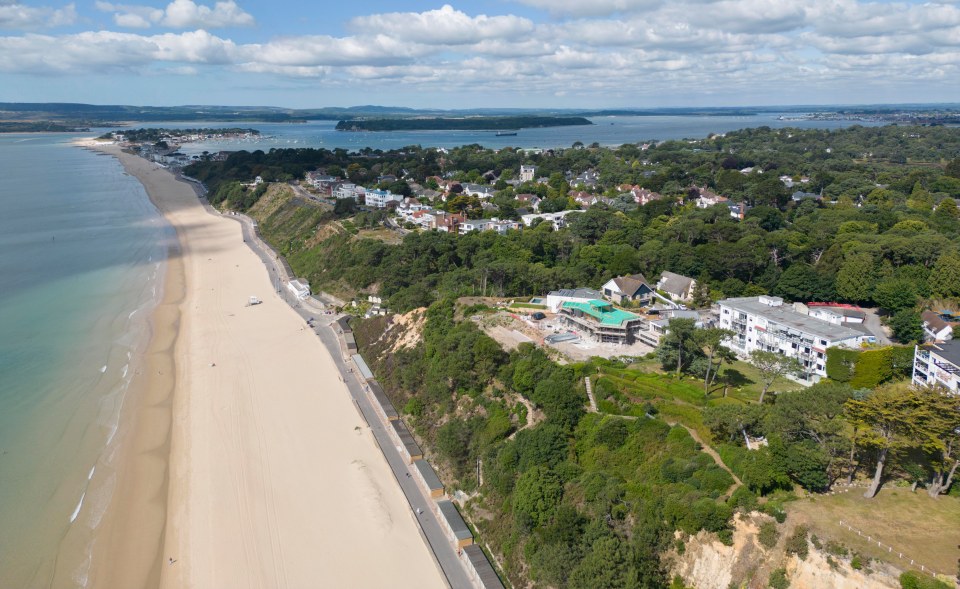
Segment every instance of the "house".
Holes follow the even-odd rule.
[[[549,213],[539,213],[522,215],[521,220],[524,225],[528,227],[532,226],[535,220],[539,219],[543,222],[550,222],[556,231],[566,226],[566,216],[571,213],[576,213],[581,211],[559,211],[561,212]]]
[[[696,286],[696,280],[672,272],[664,271],[657,283],[656,289],[665,293],[674,299],[684,301],[692,299],[694,290]]]
[[[960,325],[960,323],[947,321],[944,316],[931,310],[926,310],[921,313],[921,318],[925,335],[925,340],[933,342],[951,340],[953,337],[953,331],[954,327]]]
[[[602,343],[613,343],[629,345],[637,341],[639,333],[646,327],[645,322],[639,315],[614,308],[612,304],[603,300],[594,299],[583,302],[575,301],[564,301],[560,306],[558,316],[567,327],[579,335],[586,335],[595,341]]]
[[[528,182],[533,181],[536,177],[537,167],[533,165],[522,165],[520,169],[520,182]]]
[[[433,222],[431,228],[443,232],[453,233],[455,234],[459,233],[459,225],[467,221],[465,214],[461,213],[453,213],[437,212],[433,214]]]
[[[502,221],[496,218],[489,219],[467,220],[460,224],[459,229],[459,234],[462,235],[474,231],[494,231],[501,235],[512,229],[519,229],[523,226],[521,224],[513,221]]]
[[[586,209],[600,201],[600,197],[596,195],[581,191],[570,191],[568,194],[579,206]]]
[[[297,280],[291,280],[287,285],[288,289],[293,293],[295,297],[301,300],[305,299],[310,296],[309,284],[305,281]]]
[[[694,186],[690,189],[691,194],[696,194],[695,201],[696,207],[705,209],[720,204],[728,202],[728,198],[717,194],[704,187],[698,187]]]
[[[782,297],[761,296],[725,299],[718,302],[719,312],[719,327],[733,331],[734,335],[724,343],[742,358],[757,350],[773,352],[797,359],[803,367],[803,372],[797,377],[801,382],[813,384],[826,376],[826,349],[837,346],[855,349],[870,340],[870,336],[863,331],[850,326],[834,324],[798,311],[791,305],[784,305]]]
[[[845,324],[863,324],[867,314],[861,310],[858,306],[854,305],[834,303],[820,303],[812,302],[805,305],[810,316],[838,325]]]
[[[622,303],[626,301],[636,302],[642,304],[647,304],[651,300],[653,291],[642,274],[636,274],[634,275],[617,277],[612,279],[603,285],[601,289],[604,298],[616,303]]]
[[[811,200],[818,201],[822,198],[820,194],[816,193],[805,192],[800,190],[796,190],[791,196],[791,198],[794,203],[798,203],[805,200]]]
[[[530,209],[536,211],[539,209],[539,205],[542,200],[539,196],[534,194],[524,193],[522,194],[516,195],[515,200],[521,203]]]
[[[393,202],[399,203],[403,201],[404,197],[400,194],[395,194],[388,190],[372,189],[367,189],[365,192],[365,204],[370,207],[381,209],[386,208],[387,204]]]
[[[663,198],[661,194],[636,186],[630,189],[636,203],[641,206],[645,205],[655,200],[659,200]]]
[[[749,209],[748,205],[744,203],[726,202],[727,206],[729,210],[731,217],[738,220],[742,220],[745,218],[745,214]]]
[[[351,183],[341,183],[333,188],[331,193],[334,198],[338,199],[353,198],[357,200],[364,195],[364,188]]]
[[[477,197],[483,199],[488,199],[493,197],[495,192],[494,188],[491,186],[469,183],[462,183],[463,193],[464,194]]]
[[[912,382],[919,386],[940,386],[953,395],[960,395],[960,340],[951,340],[946,342],[927,344],[915,348]]]
[[[604,295],[600,292],[595,290],[584,288],[578,288],[574,289],[561,289],[549,292],[546,298],[546,304],[550,311],[554,313],[559,312],[561,305],[566,302],[571,302],[586,303],[592,300],[602,299]]]

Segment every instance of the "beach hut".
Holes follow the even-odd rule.
[[[454,504],[448,500],[441,500],[436,502],[440,522],[448,537],[456,548],[460,549],[473,543],[473,538],[472,533]]]
[[[465,568],[473,586],[477,589],[504,589],[504,586],[499,577],[480,546],[476,544],[471,544],[462,548],[461,557],[465,562]]]
[[[397,419],[389,422],[391,427],[388,430],[394,439],[402,453],[407,458],[408,464],[423,459],[423,453],[413,436],[402,420]]]
[[[430,497],[436,499],[443,497],[445,489],[437,474],[427,460],[419,460],[413,463],[413,469],[416,481],[423,491]]]
[[[398,419],[399,415],[392,403],[386,395],[382,388],[376,380],[372,379],[368,383],[370,395],[372,398],[374,408],[380,417],[385,422],[392,421]]]
[[[368,381],[374,378],[374,376],[367,364],[364,360],[361,355],[357,354],[352,354],[351,358],[357,368],[358,372],[363,379]]]

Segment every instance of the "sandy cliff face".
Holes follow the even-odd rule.
[[[874,563],[870,572],[853,570],[846,561],[829,555],[810,544],[808,556],[802,560],[793,555],[786,555],[784,548],[785,539],[794,530],[790,520],[780,526],[780,540],[771,550],[764,547],[758,542],[759,524],[773,519],[757,513],[745,517],[737,515],[732,545],[728,546],[720,542],[715,535],[704,532],[685,538],[685,548],[682,556],[673,550],[667,557],[671,562],[671,574],[679,575],[687,585],[696,589],[728,589],[732,588],[767,589],[770,573],[779,568],[785,569],[792,589],[899,589],[898,576],[900,572],[891,566]]]

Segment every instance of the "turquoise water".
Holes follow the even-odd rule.
[[[72,146],[73,135],[0,135],[0,362],[0,587],[82,586],[85,578],[86,555],[61,554],[61,543],[68,530],[94,531],[110,498],[109,479],[96,490],[88,486],[94,469],[109,471],[110,445],[137,353],[146,340],[147,319],[161,289],[162,265],[173,234],[149,201],[139,181],[125,174],[117,160]],[[67,578],[53,575],[56,568],[67,570]]]
[[[417,144],[426,147],[453,147],[475,143],[490,148],[514,147],[533,148],[552,148],[569,147],[578,140],[587,145],[596,142],[605,147],[647,141],[706,137],[712,133],[722,133],[750,127],[841,128],[853,125],[875,126],[879,123],[833,120],[790,120],[796,113],[785,114],[782,121],[779,113],[762,113],[754,116],[613,116],[592,118],[593,125],[581,126],[521,129],[516,136],[498,136],[492,131],[406,131],[384,132],[345,132],[335,130],[336,121],[311,121],[299,124],[281,123],[242,123],[237,126],[256,128],[261,131],[262,138],[249,141],[226,140],[184,144],[180,150],[191,155],[204,151],[260,149],[302,147],[357,150],[365,148],[388,150]],[[134,127],[180,128],[225,127],[226,123],[175,123],[135,123]]]

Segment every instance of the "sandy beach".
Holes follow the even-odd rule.
[[[326,348],[275,291],[264,265],[242,240],[240,223],[205,211],[190,187],[166,170],[110,145],[97,148],[120,158],[127,171],[139,179],[158,208],[177,231],[179,246],[168,265],[164,299],[152,321],[153,336],[144,361],[141,401],[127,418],[126,465],[120,472],[113,501],[95,541],[89,586],[188,588],[442,587],[446,585],[417,529],[413,515],[364,421],[358,414]],[[261,297],[262,305],[246,306],[250,295]]]

